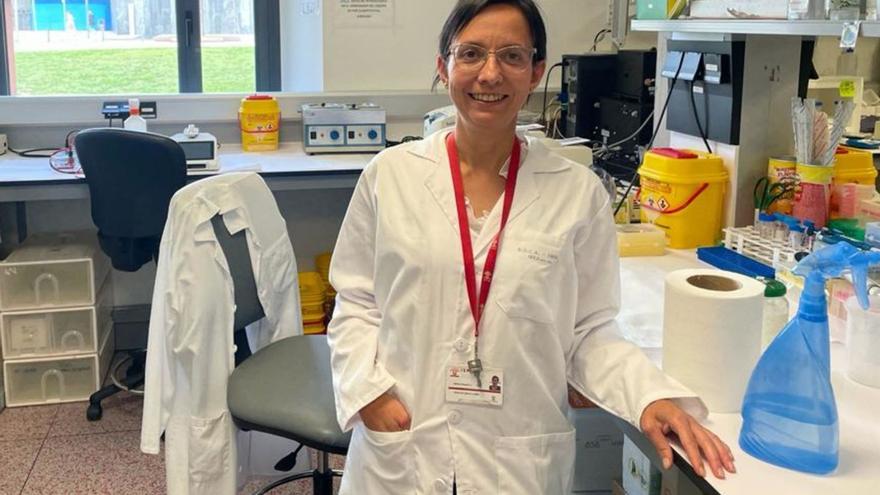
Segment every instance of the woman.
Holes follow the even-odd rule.
[[[444,493],[559,494],[571,491],[575,433],[566,418],[567,383],[600,406],[640,427],[656,446],[667,467],[673,457],[665,434],[676,432],[698,474],[704,475],[704,457],[717,477],[734,470],[729,448],[684,410],[703,416],[706,409],[692,393],[656,369],[635,346],[619,337],[614,319],[619,301],[619,280],[615,232],[608,197],[595,175],[515,135],[516,115],[545,71],[546,37],[543,21],[532,0],[459,0],[441,33],[437,71],[459,113],[455,128],[380,153],[362,173],[340,232],[330,276],[339,298],[329,332],[339,424],[353,431],[341,493],[374,494]]]

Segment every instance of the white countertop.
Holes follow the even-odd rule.
[[[844,345],[834,342],[831,346],[832,358],[832,383],[838,407],[840,435],[840,461],[838,469],[830,475],[817,476],[784,469],[760,461],[743,452],[738,445],[738,436],[742,421],[740,414],[711,414],[705,424],[731,447],[736,461],[737,474],[729,475],[726,480],[717,480],[710,474],[705,480],[722,495],[795,494],[799,495],[864,494],[880,494],[880,425],[877,420],[880,409],[880,389],[864,386],[845,377],[846,350]],[[644,348],[651,359],[659,363],[661,359],[663,295],[665,273],[684,268],[708,267],[697,259],[692,251],[669,251],[665,257],[621,258],[622,307],[619,323],[624,334]]]
[[[276,175],[352,173],[360,172],[375,154],[332,154],[308,155],[303,151],[301,143],[283,143],[277,151],[267,152],[242,152],[240,145],[228,144],[221,145],[219,157],[220,170],[215,172],[189,172],[191,176],[250,170],[259,172],[263,175]],[[58,172],[49,167],[48,158],[24,158],[9,152],[0,157],[0,185],[32,185],[83,181],[83,176]]]

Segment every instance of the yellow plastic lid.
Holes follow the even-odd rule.
[[[643,163],[639,169],[639,174],[650,179],[671,183],[718,182],[728,181],[728,174],[720,156],[690,149],[656,148],[646,152]]]

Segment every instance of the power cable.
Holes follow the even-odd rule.
[[[697,111],[695,98],[694,95],[694,81],[689,81],[689,88],[691,106],[693,113],[694,118],[703,142],[707,150],[711,154],[713,152],[708,142],[707,138],[707,134],[702,125]],[[708,121],[707,123],[707,129],[708,127]]]
[[[650,140],[645,149],[648,150],[652,147],[654,140],[655,140],[667,111],[668,106],[676,83],[683,65],[684,57],[682,56],[675,74],[668,90],[665,101]],[[636,170],[633,175],[620,201],[614,211],[613,216],[615,217],[625,202],[627,197],[631,191],[638,177],[638,170]]]

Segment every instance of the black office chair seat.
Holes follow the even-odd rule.
[[[330,364],[330,351],[324,335],[290,337],[271,344],[256,352],[237,367],[229,378],[227,394],[229,410],[236,424],[242,429],[259,431],[287,438],[320,451],[317,470],[286,477],[263,488],[260,493],[265,493],[282,484],[299,479],[313,478],[315,495],[330,495],[332,491],[332,478],[342,474],[329,468],[328,453],[346,454],[350,439],[350,433],[343,433],[337,423]]]

